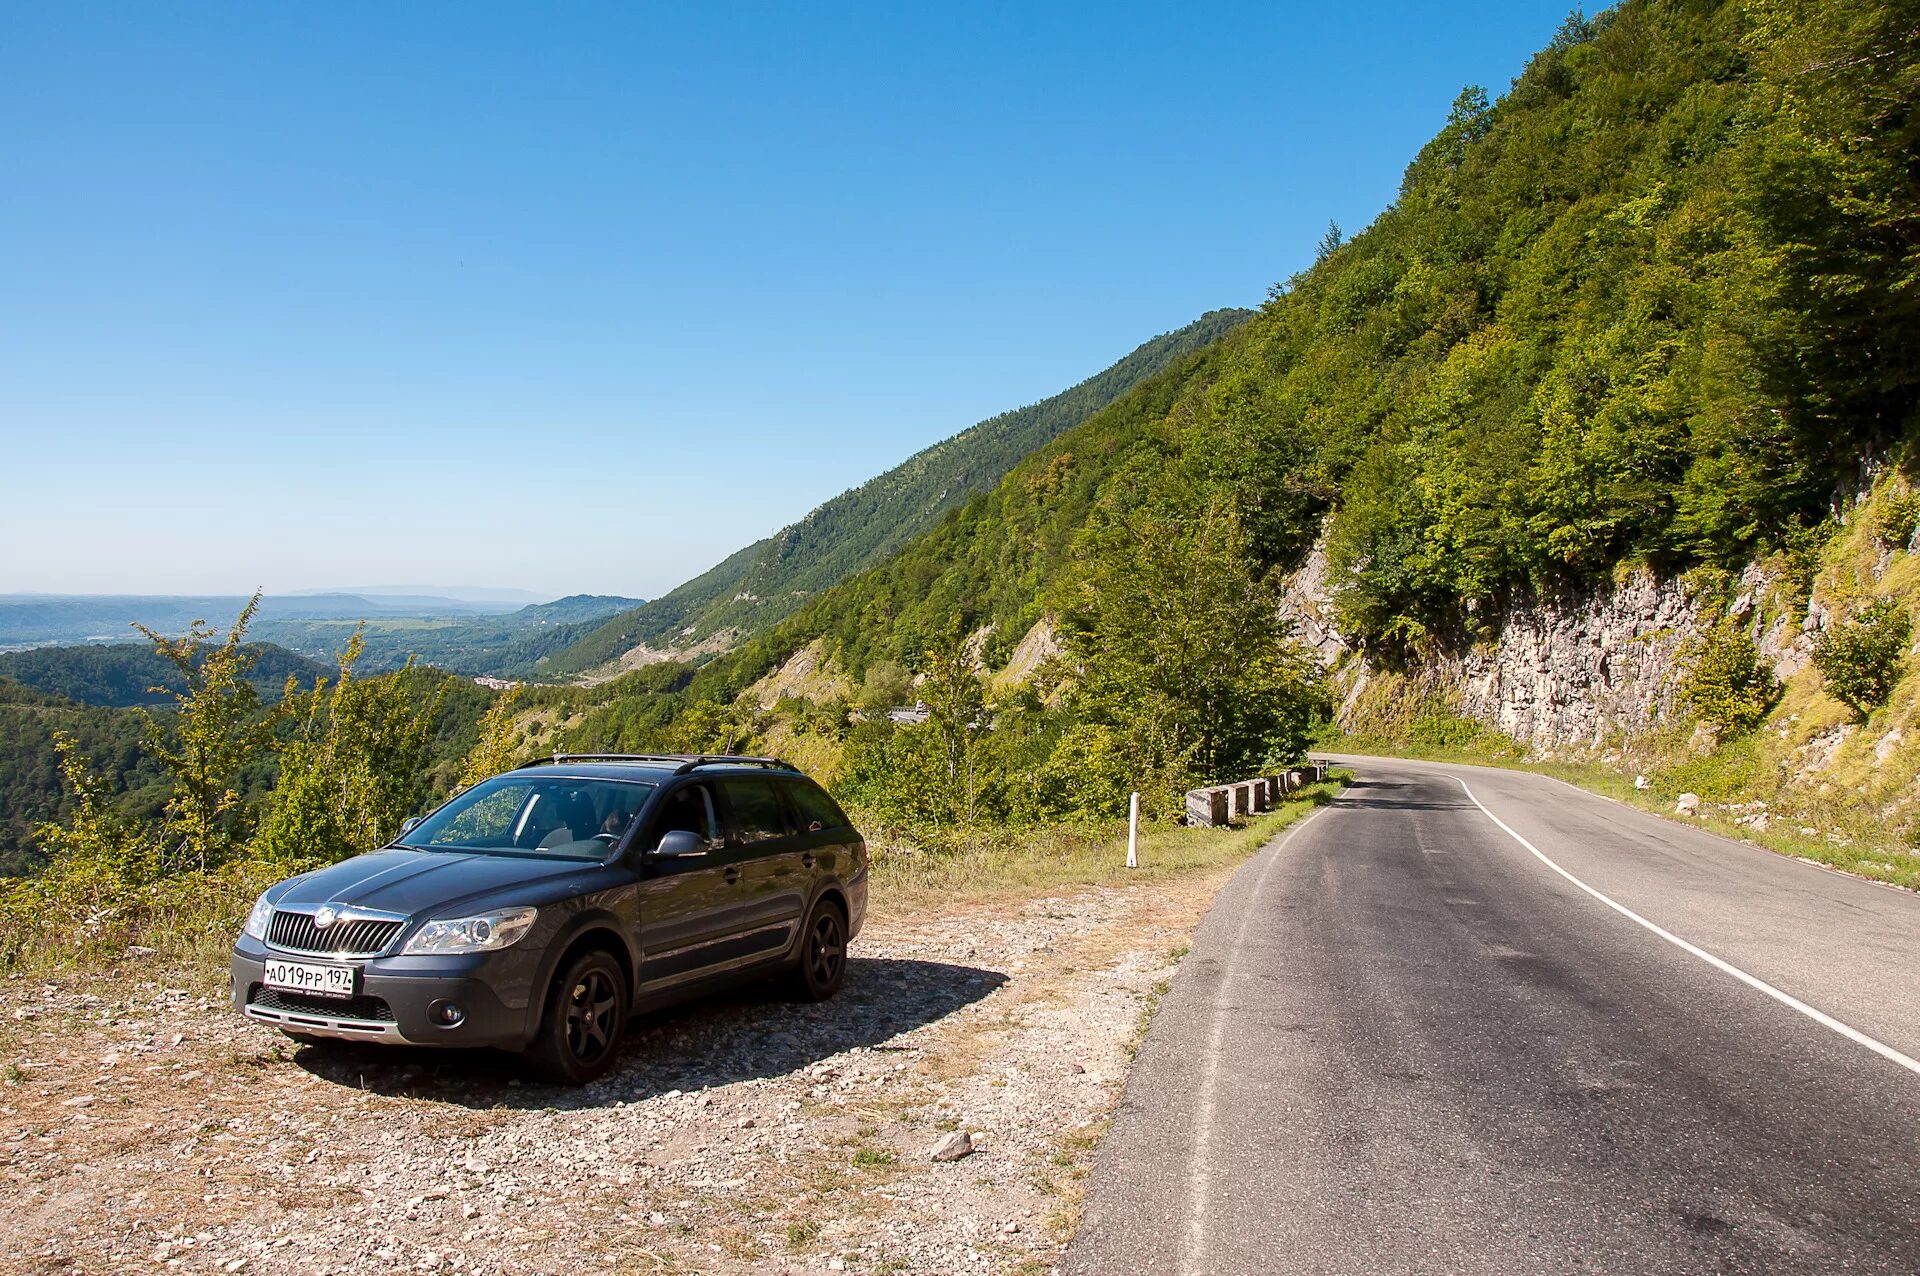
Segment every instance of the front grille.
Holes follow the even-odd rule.
[[[315,925],[312,916],[306,913],[276,911],[269,928],[268,941],[270,946],[288,951],[335,957],[367,957],[380,953],[391,941],[404,923],[392,920],[343,918],[324,930]]]
[[[388,1023],[396,1022],[392,1011],[385,999],[363,995],[347,998],[326,998],[256,985],[249,998],[249,1003],[268,1010],[333,1019],[357,1020]]]

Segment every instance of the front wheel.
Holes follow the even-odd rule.
[[[796,979],[796,990],[804,1000],[823,1001],[837,993],[844,981],[846,969],[847,927],[845,917],[838,906],[829,900],[818,901],[809,915],[802,941],[800,961]]]
[[[533,1070],[541,1079],[557,1084],[582,1085],[597,1079],[611,1066],[625,1031],[630,1005],[625,976],[616,960],[604,950],[590,950],[571,960],[559,973],[549,992],[541,1026],[526,1055]]]

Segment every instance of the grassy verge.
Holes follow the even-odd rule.
[[[952,851],[918,851],[877,834],[871,839],[875,898],[887,911],[910,911],[952,900],[1028,896],[1072,887],[1128,885],[1155,881],[1228,864],[1247,857],[1279,832],[1335,796],[1345,784],[1346,772],[1337,777],[1302,789],[1273,811],[1232,830],[1160,826],[1142,827],[1138,850],[1139,868],[1125,868],[1126,827],[1058,827],[1023,830],[983,830],[973,839]]]
[[[1886,830],[1839,817],[1835,812],[1818,815],[1786,809],[1776,800],[1765,828],[1751,822],[1761,804],[1746,798],[1738,746],[1677,765],[1612,766],[1599,761],[1529,759],[1515,747],[1465,748],[1399,743],[1366,737],[1326,739],[1319,747],[1330,752],[1357,753],[1496,767],[1545,775],[1660,816],[1786,856],[1817,863],[1884,884],[1920,891],[1920,851],[1900,844]],[[1682,792],[1692,792],[1704,799],[1700,814],[1693,817],[1678,816],[1674,806]],[[1643,774],[1648,782],[1645,788],[1635,787],[1635,778]]]

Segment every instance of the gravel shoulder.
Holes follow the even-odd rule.
[[[1196,924],[1234,864],[1149,883],[955,904],[874,918],[855,947],[845,992],[824,1006],[797,1005],[765,987],[643,1019],[614,1074],[582,1091],[525,1082],[505,1056],[358,1047],[303,1048],[230,1014],[213,988],[128,973],[0,982],[0,1178],[10,1207],[0,1225],[0,1273],[51,1272],[1050,1272],[1077,1221],[1082,1182],[1126,1076],[1148,1010],[1166,986]],[[933,1161],[935,1145],[964,1130],[973,1149],[955,1161]]]

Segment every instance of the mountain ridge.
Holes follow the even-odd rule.
[[[810,597],[889,555],[976,493],[989,489],[1029,454],[1151,376],[1218,340],[1252,317],[1253,311],[1228,308],[1212,310],[1187,325],[1146,341],[1107,368],[1051,397],[986,419],[920,451],[885,472],[822,503],[798,521],[731,554],[711,568],[642,607],[614,617],[576,644],[526,672],[544,679],[577,675],[610,664],[631,650],[649,647],[668,657],[676,648],[711,647],[714,635],[752,636],[791,615]]]

